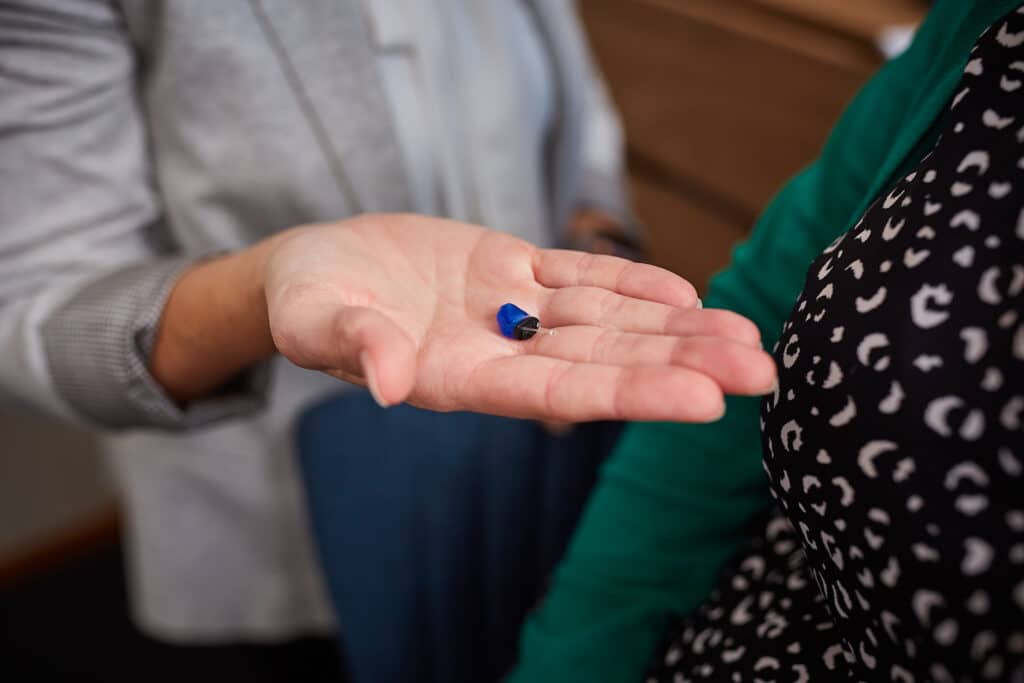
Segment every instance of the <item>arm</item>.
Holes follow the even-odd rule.
[[[665,271],[612,258],[538,249],[518,239],[466,224],[420,216],[378,215],[293,228],[239,252],[196,264],[167,245],[146,152],[146,136],[135,93],[133,57],[117,15],[107,4],[53,0],[47,5],[2,10],[1,33],[0,168],[5,209],[0,237],[0,336],[0,386],[17,401],[113,427],[186,428],[257,406],[260,393],[243,381],[228,381],[277,350],[295,364],[368,386],[383,405],[404,401],[439,410],[470,409],[510,416],[576,420],[615,418],[708,420],[721,412],[723,392],[763,391],[773,375],[769,357],[751,344],[751,324],[735,316],[693,310],[697,294],[687,282]],[[493,314],[510,297],[562,331],[520,343],[498,335]]]
[[[606,85],[589,52],[585,52],[582,104],[583,108],[581,146],[582,171],[578,191],[578,206],[613,217],[622,226],[628,228],[635,224],[635,217],[631,211],[629,196],[626,186],[625,159],[625,140],[620,118],[608,94]]]
[[[150,369],[154,378],[177,403],[189,403],[206,395],[240,373],[272,356],[276,350],[270,330],[264,288],[264,277],[267,261],[275,248],[289,233],[283,232],[248,249],[194,265],[184,272],[171,291],[164,308],[150,359]]]
[[[578,40],[581,47],[580,69],[583,73],[581,88],[581,119],[580,152],[581,170],[577,187],[576,209],[568,227],[569,243],[575,248],[593,252],[615,254],[637,259],[642,257],[644,236],[631,206],[626,180],[625,154],[625,141],[620,117],[609,96],[606,84],[586,44],[585,36],[579,35]],[[578,22],[574,14],[574,29]]]
[[[769,503],[761,469],[757,399],[731,398],[724,418],[712,425],[637,424],[630,427],[606,467],[543,605],[529,620],[522,635],[520,661],[510,680],[514,682],[639,681],[671,617],[692,610],[706,597],[723,563],[748,537],[748,524]],[[706,305],[737,311],[754,321],[767,345],[774,342],[799,290],[808,264],[826,245],[850,226],[890,148],[892,137],[902,117],[912,113],[911,102],[934,47],[924,43],[934,35],[923,29],[913,49],[886,67],[864,88],[842,117],[818,161],[790,182],[765,210],[748,241],[735,250],[730,266],[712,281]]]
[[[255,408],[261,403],[257,372],[213,396],[182,409],[147,370],[148,360],[165,302],[178,277],[194,260],[175,251],[163,226],[159,200],[150,182],[152,171],[146,151],[146,132],[135,94],[134,58],[119,17],[108,3],[63,1],[7,6],[0,10],[0,255],[0,393],[7,402],[108,427],[145,426],[176,428]]]
[[[588,63],[584,94],[584,112],[582,146],[582,170],[577,209],[572,216],[568,228],[569,243],[572,248],[590,252],[617,255],[636,260],[646,260],[643,231],[630,206],[629,194],[626,188],[623,154],[624,142],[620,120],[608,96],[605,85],[592,63]]]

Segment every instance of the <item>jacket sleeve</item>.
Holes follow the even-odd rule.
[[[611,100],[605,82],[588,53],[583,94],[582,165],[578,203],[587,207],[600,209],[617,218],[624,227],[633,227],[636,221],[631,209],[629,195],[626,184],[624,133],[619,115]]]
[[[569,0],[554,2],[535,2],[536,6],[544,18],[542,22],[550,40],[556,43],[561,63],[562,97],[571,100],[569,107],[576,112],[574,119],[579,129],[575,163],[578,167],[572,193],[573,208],[588,208],[600,210],[617,219],[624,228],[631,229],[638,226],[632,211],[627,186],[625,162],[625,137],[619,114],[610,98],[606,84],[592,53],[582,26],[576,2]]]
[[[725,418],[714,424],[638,424],[630,426],[606,466],[543,604],[528,620],[520,640],[520,659],[509,680],[515,683],[591,681],[634,683],[640,680],[671,618],[696,608],[706,597],[725,561],[750,539],[750,525],[765,511],[769,498],[762,471],[758,399],[730,397]],[[757,323],[767,347],[773,345],[802,285],[809,262],[835,238],[849,228],[887,152],[897,124],[914,90],[916,67],[928,62],[918,51],[911,64],[902,58],[886,66],[860,93],[839,121],[819,159],[785,186],[762,215],[748,240],[735,250],[729,267],[712,279],[705,305],[737,311]]]
[[[83,0],[28,0],[0,5],[0,405],[16,405],[103,427],[183,428],[255,408],[260,404],[263,372],[251,372],[214,397],[181,408],[168,398],[147,370],[148,358],[165,301],[179,274],[195,259],[179,253],[170,243],[153,183],[144,123],[136,91],[137,63],[118,13],[108,3]]]

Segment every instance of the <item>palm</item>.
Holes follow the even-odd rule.
[[[687,282],[663,270],[611,258],[535,248],[516,238],[459,223],[414,216],[376,216],[349,221],[341,226],[316,226],[287,243],[272,260],[267,292],[273,330],[281,352],[300,365],[321,369],[353,382],[366,383],[365,365],[373,365],[372,389],[387,404],[405,400],[420,406],[440,410],[466,409],[505,415],[562,420],[611,419],[707,420],[720,414],[722,393],[753,393],[767,389],[773,373],[770,361],[760,349],[754,325],[728,312],[695,310],[696,293]],[[506,301],[538,315],[556,333],[522,341],[506,340],[497,330],[494,313]]]

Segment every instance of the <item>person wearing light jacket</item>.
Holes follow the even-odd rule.
[[[146,633],[175,642],[269,642],[330,629],[332,622],[311,545],[291,451],[290,425],[301,409],[347,381],[368,386],[382,406],[404,401],[439,410],[467,409],[548,420],[627,419],[709,420],[721,414],[723,393],[766,390],[774,372],[751,323],[725,312],[698,310],[694,288],[669,272],[616,259],[548,249],[581,222],[629,229],[619,125],[588,55],[571,2],[426,1],[198,2],[43,0],[0,4],[0,394],[1,402],[102,429],[123,497],[134,615]],[[503,339],[494,328],[494,311],[511,300],[565,331],[523,342]]]

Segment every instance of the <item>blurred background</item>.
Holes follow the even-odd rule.
[[[705,288],[708,277],[727,261],[730,248],[745,235],[759,211],[781,183],[815,156],[831,125],[854,92],[888,56],[899,51],[928,4],[916,0],[583,0],[578,4],[592,44],[626,127],[633,197],[638,214],[647,227],[652,259]],[[88,652],[113,672],[144,664],[148,680],[178,679],[174,654],[141,637],[128,622],[119,549],[118,516],[110,482],[88,434],[29,416],[0,411],[0,679],[16,651],[23,662]],[[262,660],[248,652],[241,662],[208,661],[206,671],[232,676],[243,672],[250,680],[278,680],[273,659]],[[309,663],[311,680],[338,674],[340,664],[299,642],[292,653]],[[115,680],[114,672],[95,680]]]

